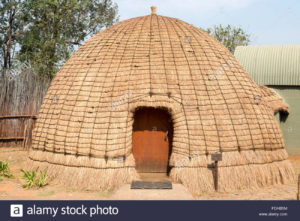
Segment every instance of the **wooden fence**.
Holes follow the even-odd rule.
[[[35,124],[37,117],[34,115],[9,115],[5,116],[0,116],[0,147],[22,147],[26,149],[31,145],[32,139],[32,131],[35,126]]]

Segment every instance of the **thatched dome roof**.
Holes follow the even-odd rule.
[[[220,175],[224,182],[224,189],[237,188],[245,186],[277,182],[278,176],[273,181],[264,179],[263,174],[249,175],[253,172],[246,170],[253,164],[269,166],[264,173],[269,174],[271,169],[283,167],[292,174],[291,169],[287,164],[282,135],[273,111],[264,99],[264,94],[233,56],[222,44],[197,27],[176,19],[154,14],[123,21],[97,34],[87,41],[67,62],[54,79],[44,100],[34,132],[33,147],[30,158],[35,161],[47,162],[53,165],[93,168],[129,168],[134,170],[134,160],[132,156],[132,134],[133,114],[137,107],[147,106],[168,108],[174,123],[174,136],[172,153],[170,163],[174,168],[174,177],[188,186],[202,186],[199,191],[208,191],[214,188],[211,171],[207,169],[207,165],[211,164],[210,153],[223,152],[223,160],[220,164],[226,172]],[[202,169],[206,167],[207,172],[188,178],[191,172],[175,173],[177,167],[190,171],[192,167]],[[243,176],[244,172],[248,173],[247,177],[235,186],[230,182],[225,181],[228,174],[232,176]],[[231,169],[238,165],[239,172]],[[251,182],[251,175],[258,176]],[[119,157],[124,157],[125,161],[118,161]],[[283,170],[275,169],[279,175]],[[263,181],[257,180],[260,175]],[[131,176],[126,174],[126,179]]]

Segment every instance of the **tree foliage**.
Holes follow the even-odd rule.
[[[117,5],[110,0],[23,0],[19,1],[11,0],[3,0],[0,6],[1,20],[0,43],[2,46],[2,56],[6,54],[8,49],[17,48],[16,58],[22,62],[29,62],[35,71],[42,75],[53,77],[59,68],[70,56],[76,47],[82,43],[86,38],[98,32],[104,27],[108,27],[115,23],[118,19],[117,12]],[[11,13],[15,18],[12,34],[14,41],[10,48],[7,38],[9,40],[9,20]],[[3,63],[3,67],[7,69],[9,65]]]
[[[228,26],[224,27],[220,24],[219,26],[214,26],[213,28],[209,28],[206,30],[211,36],[215,38],[228,48],[233,54],[235,49],[238,46],[244,45],[248,45],[250,42],[250,35],[245,32],[242,28],[238,27],[233,27],[230,25],[226,25]]]
[[[75,45],[79,45],[85,38],[99,31],[104,27],[107,27],[116,22],[117,6],[113,4],[110,0],[36,0],[32,1],[25,1],[23,7],[24,15],[24,20],[27,24],[27,30],[21,43],[20,59],[23,61],[34,61],[35,68],[39,73],[43,73],[49,76],[54,75],[57,71],[58,67],[68,59],[73,51]]]

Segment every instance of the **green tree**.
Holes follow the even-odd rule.
[[[9,0],[1,0],[0,3],[0,47],[1,69],[11,69],[13,64],[12,60],[13,60],[15,54],[16,48],[17,43],[20,36],[23,23],[20,19],[20,7],[21,1]]]
[[[229,25],[225,26],[224,28],[221,24],[218,26],[214,26],[213,28],[209,28],[206,30],[211,36],[215,38],[228,48],[233,54],[235,49],[238,46],[244,45],[248,45],[250,41],[250,35],[245,32],[242,28],[238,27],[233,27]]]
[[[25,61],[29,62],[39,74],[53,77],[60,67],[70,56],[76,47],[82,43],[85,39],[95,33],[99,32],[102,28],[111,26],[118,20],[117,11],[117,5],[110,0],[28,0],[23,2],[22,6],[23,18],[26,25],[22,39],[20,42],[21,48],[19,54],[19,59],[24,62]]]

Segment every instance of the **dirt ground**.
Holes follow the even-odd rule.
[[[194,198],[182,184],[173,184],[173,190],[131,190],[129,183],[112,192],[88,191],[79,191],[72,189],[67,189],[61,186],[50,184],[42,189],[26,189],[22,187],[21,173],[20,171],[27,156],[27,152],[16,148],[0,148],[0,161],[8,161],[14,176],[13,178],[6,178],[0,179],[0,200],[191,200],[196,199],[203,200],[296,200],[297,187],[296,183],[292,185],[286,185],[274,186],[256,190],[245,190],[233,193],[221,193],[205,194],[199,197]],[[300,155],[292,155],[290,159],[298,175],[300,172]]]

